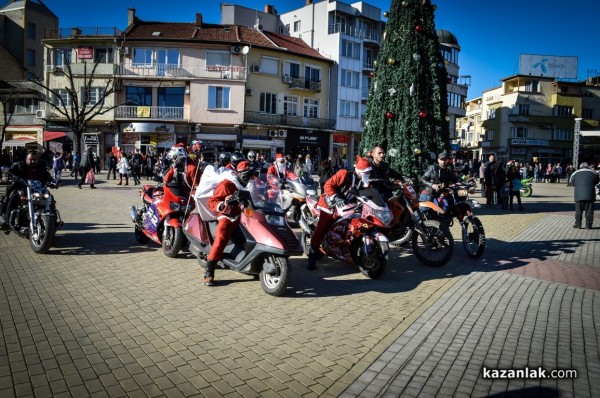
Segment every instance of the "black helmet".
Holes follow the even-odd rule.
[[[235,152],[231,154],[231,163],[234,168],[242,161],[246,160],[244,155],[242,153],[238,152]]]
[[[254,175],[254,167],[249,162],[245,161],[240,161],[236,167],[237,177],[238,181],[245,187]]]
[[[217,160],[217,164],[220,166],[226,166],[230,161],[231,156],[229,152],[223,152],[221,153],[220,153]]]

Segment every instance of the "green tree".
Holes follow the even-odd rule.
[[[400,169],[405,175],[420,176],[438,153],[450,148],[449,131],[447,117],[447,74],[443,57],[441,53],[434,23],[434,7],[429,0],[392,0],[390,11],[386,14],[388,20],[372,77],[367,104],[365,132],[360,143],[361,154],[376,145],[382,145],[387,152],[391,166]]]

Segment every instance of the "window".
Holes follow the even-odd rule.
[[[487,130],[486,133],[486,141],[492,141],[494,138],[494,130]]]
[[[357,102],[348,101],[344,100],[340,100],[340,116],[343,117],[357,118],[359,114],[358,111],[359,107],[359,103]]]
[[[35,40],[36,38],[36,24],[31,22],[27,22],[27,38],[30,39]]]
[[[310,66],[305,66],[305,88],[309,89],[313,89],[313,88],[310,83],[313,82],[319,82],[321,81],[320,76],[321,70]]]
[[[156,60],[157,64],[179,65],[180,59],[179,49],[157,49],[156,54]]]
[[[152,87],[142,87],[126,86],[126,101],[127,105],[140,106],[152,106]]]
[[[230,109],[230,87],[213,86],[209,86],[209,102],[208,109]]]
[[[285,67],[285,75],[287,75],[293,78],[299,78],[300,76],[300,65],[299,63],[291,62],[286,62]]]
[[[217,66],[215,65],[230,66],[231,64],[231,53],[227,52],[207,51],[206,56],[206,65],[209,66]]]
[[[104,96],[105,90],[100,87],[92,87],[88,90],[84,89],[81,90],[81,98],[80,98],[82,105],[86,104],[92,106],[99,102],[104,103]]]
[[[261,93],[260,98],[260,112],[275,114],[277,113],[277,94],[269,93]]]
[[[553,116],[566,117],[572,117],[573,115],[573,107],[555,105],[553,108]]]
[[[525,116],[529,115],[530,106],[527,104],[519,104],[518,107],[518,115]]]
[[[37,110],[39,110],[39,100],[35,98],[16,98],[14,106],[15,104],[14,114],[18,115],[21,114],[33,114]]]
[[[185,87],[159,87],[157,91],[157,96],[158,106],[165,107],[183,107],[184,105]]]
[[[276,75],[279,74],[278,60],[274,58],[262,57],[260,61],[260,72],[263,73]]]
[[[114,62],[113,57],[113,48],[96,48],[94,51],[94,62],[103,63],[112,63]]]
[[[554,129],[552,138],[553,140],[572,141],[573,139],[573,130],[567,129]]]
[[[593,109],[591,108],[583,108],[582,111],[582,118],[585,119],[593,119]]]
[[[319,117],[319,100],[309,99],[304,99],[304,117],[317,118]]]
[[[71,63],[72,51],[71,49],[67,48],[60,48],[55,50],[54,51],[54,65],[57,66],[62,66],[68,63],[69,64]]]
[[[359,74],[358,72],[345,69],[341,69],[341,81],[340,85],[345,87],[358,88],[359,86]]]
[[[447,96],[448,100],[448,106],[451,107],[464,108],[464,106],[465,96],[454,93],[448,92]]]
[[[58,89],[54,98],[54,104],[60,107],[64,107],[63,106],[67,107],[71,105],[71,97],[69,93],[66,89]]]
[[[487,112],[487,119],[495,119],[496,117],[496,108],[492,109],[489,109]]]
[[[36,53],[34,49],[29,49],[29,47],[26,51],[26,65],[31,66],[35,66],[36,58]]]
[[[528,133],[529,129],[525,127],[510,127],[510,131],[512,139],[513,138],[528,138]]]
[[[283,113],[286,115],[298,116],[298,109],[299,101],[298,97],[288,96],[284,96],[284,104]]]
[[[359,43],[354,42],[347,40],[342,40],[342,56],[350,58],[359,59],[361,53],[360,48],[361,48]]]
[[[301,21],[295,21],[294,24],[294,32],[299,32],[301,28]]]
[[[149,67],[153,65],[153,50],[150,48],[134,48],[133,55],[133,62],[134,66],[139,67]]]
[[[285,25],[286,33],[288,33],[292,30],[289,29],[291,29],[291,25],[289,24],[287,24]]]
[[[525,92],[536,92],[538,91],[538,87],[539,81],[535,80],[530,81],[526,82],[525,87]]]

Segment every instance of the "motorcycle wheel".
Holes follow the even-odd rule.
[[[424,265],[434,267],[439,267],[447,263],[452,257],[454,245],[454,240],[448,227],[443,223],[437,220],[430,219],[423,221],[426,231],[425,235],[417,232],[413,233],[412,240],[412,247],[415,255]],[[429,240],[429,248],[427,243]]]
[[[141,228],[137,225],[135,225],[134,230],[134,236],[137,242],[143,244],[148,242],[149,240],[149,238],[142,232]]]
[[[532,194],[532,187],[528,186],[529,185],[525,185],[523,186],[522,187],[520,191],[521,195],[521,196],[526,197],[530,197]]]
[[[409,226],[405,226],[404,232],[403,230],[396,240],[390,241],[390,245],[394,247],[400,247],[404,245],[411,240],[413,233],[413,229]]]
[[[308,256],[309,255],[310,247],[310,243],[312,236],[313,235],[308,233],[304,231],[302,233],[301,242],[303,249],[305,255]],[[323,257],[323,254],[320,249],[315,253],[316,259],[321,259],[319,258]]]
[[[259,277],[260,283],[263,289],[267,294],[278,297],[283,295],[286,291],[290,279],[291,267],[287,258],[269,255],[265,259],[265,261],[270,261],[276,270],[270,273],[266,272],[264,268],[260,271]]]
[[[181,228],[175,228],[165,225],[162,240],[162,246],[163,252],[167,257],[171,258],[175,258],[181,249],[183,244],[184,236]]]
[[[378,244],[376,244],[372,253],[368,254],[364,252],[364,247],[361,240],[359,245],[357,245],[357,264],[362,274],[372,279],[377,279],[382,276],[388,263],[388,257],[389,247],[387,242],[383,242],[377,241]]]
[[[54,215],[42,215],[38,216],[36,229],[34,231],[30,231],[29,235],[30,247],[35,253],[44,254],[48,252],[53,242],[56,231],[56,220]]]
[[[477,259],[483,254],[486,244],[485,232],[481,222],[476,216],[471,218],[465,218],[464,223],[465,223],[463,231],[463,245],[468,255],[472,258]]]

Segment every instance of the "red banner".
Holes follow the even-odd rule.
[[[91,47],[78,47],[77,51],[78,53],[78,58],[81,59],[92,59],[93,57],[93,48]]]

